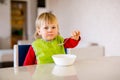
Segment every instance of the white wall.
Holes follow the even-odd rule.
[[[11,34],[11,3],[10,5],[11,1],[11,0],[4,0],[6,1],[5,4],[0,4],[0,49],[5,49],[10,48],[11,40],[10,42],[11,38],[10,40],[11,36],[10,38]],[[31,40],[35,39],[34,38],[33,35],[35,31],[35,21],[37,14],[37,0],[12,0],[14,1],[26,1],[27,3],[27,26],[28,30],[27,31],[28,35],[28,39]]]
[[[35,22],[37,15],[37,0],[26,0],[28,3],[28,7],[27,5],[28,9],[28,12],[27,10],[28,14],[27,13],[28,17],[27,15],[28,19],[28,23],[27,21],[28,25],[27,28],[28,26],[28,40],[29,40],[33,41],[34,39],[35,26]]]
[[[10,37],[11,31],[10,33],[11,29],[11,28],[10,24],[11,26],[10,18],[10,0],[5,0],[5,3],[3,4],[0,3],[0,48],[9,48],[10,46]],[[3,45],[3,43],[4,43],[4,44]]]
[[[79,29],[81,32],[82,41],[91,42],[95,42],[99,44],[104,46],[105,48],[105,55],[108,56],[120,56],[120,36],[119,38],[120,30],[119,32],[120,28],[120,0],[47,0],[47,1],[49,4],[49,9],[52,10],[53,14],[54,12],[58,18],[60,24],[61,34],[66,37],[67,36],[69,36],[71,31],[75,29]]]

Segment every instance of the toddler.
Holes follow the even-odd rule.
[[[31,45],[27,54],[23,65],[26,66],[26,65],[39,64],[53,63],[52,55],[57,54],[66,54],[65,49],[66,48],[73,48],[78,45],[79,42],[81,38],[80,37],[80,31],[74,31],[71,33],[71,37],[69,38],[64,39],[61,35],[60,37],[59,28],[59,27],[57,19],[55,15],[49,12],[45,12],[43,13],[37,17],[36,22],[36,27],[35,36],[34,34],[35,40]],[[62,44],[63,43],[65,44]]]

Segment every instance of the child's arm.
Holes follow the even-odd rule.
[[[64,42],[65,42],[64,47],[67,48],[73,48],[78,45],[78,44],[81,39],[80,35],[80,31],[73,31],[71,35],[70,39],[65,39]]]
[[[23,64],[23,66],[32,65],[37,63],[36,60],[35,54],[33,49],[31,45],[30,47],[27,54]]]
[[[71,38],[68,40],[67,39],[67,38],[63,41],[67,40],[66,43],[64,45],[65,48],[72,48],[76,47],[81,39],[81,38],[80,36],[78,40],[75,40]]]

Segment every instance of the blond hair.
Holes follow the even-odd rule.
[[[43,24],[55,24],[59,29],[58,24],[58,22],[56,16],[50,12],[45,12],[43,13],[37,17],[36,22],[35,26],[36,24],[36,30],[34,34],[34,38],[36,39],[41,38],[41,35],[38,34],[38,31],[42,25]]]

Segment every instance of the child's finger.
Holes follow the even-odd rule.
[[[77,36],[80,36],[80,31],[76,31]]]
[[[73,31],[72,34],[74,36],[79,36],[80,35],[80,31]]]

